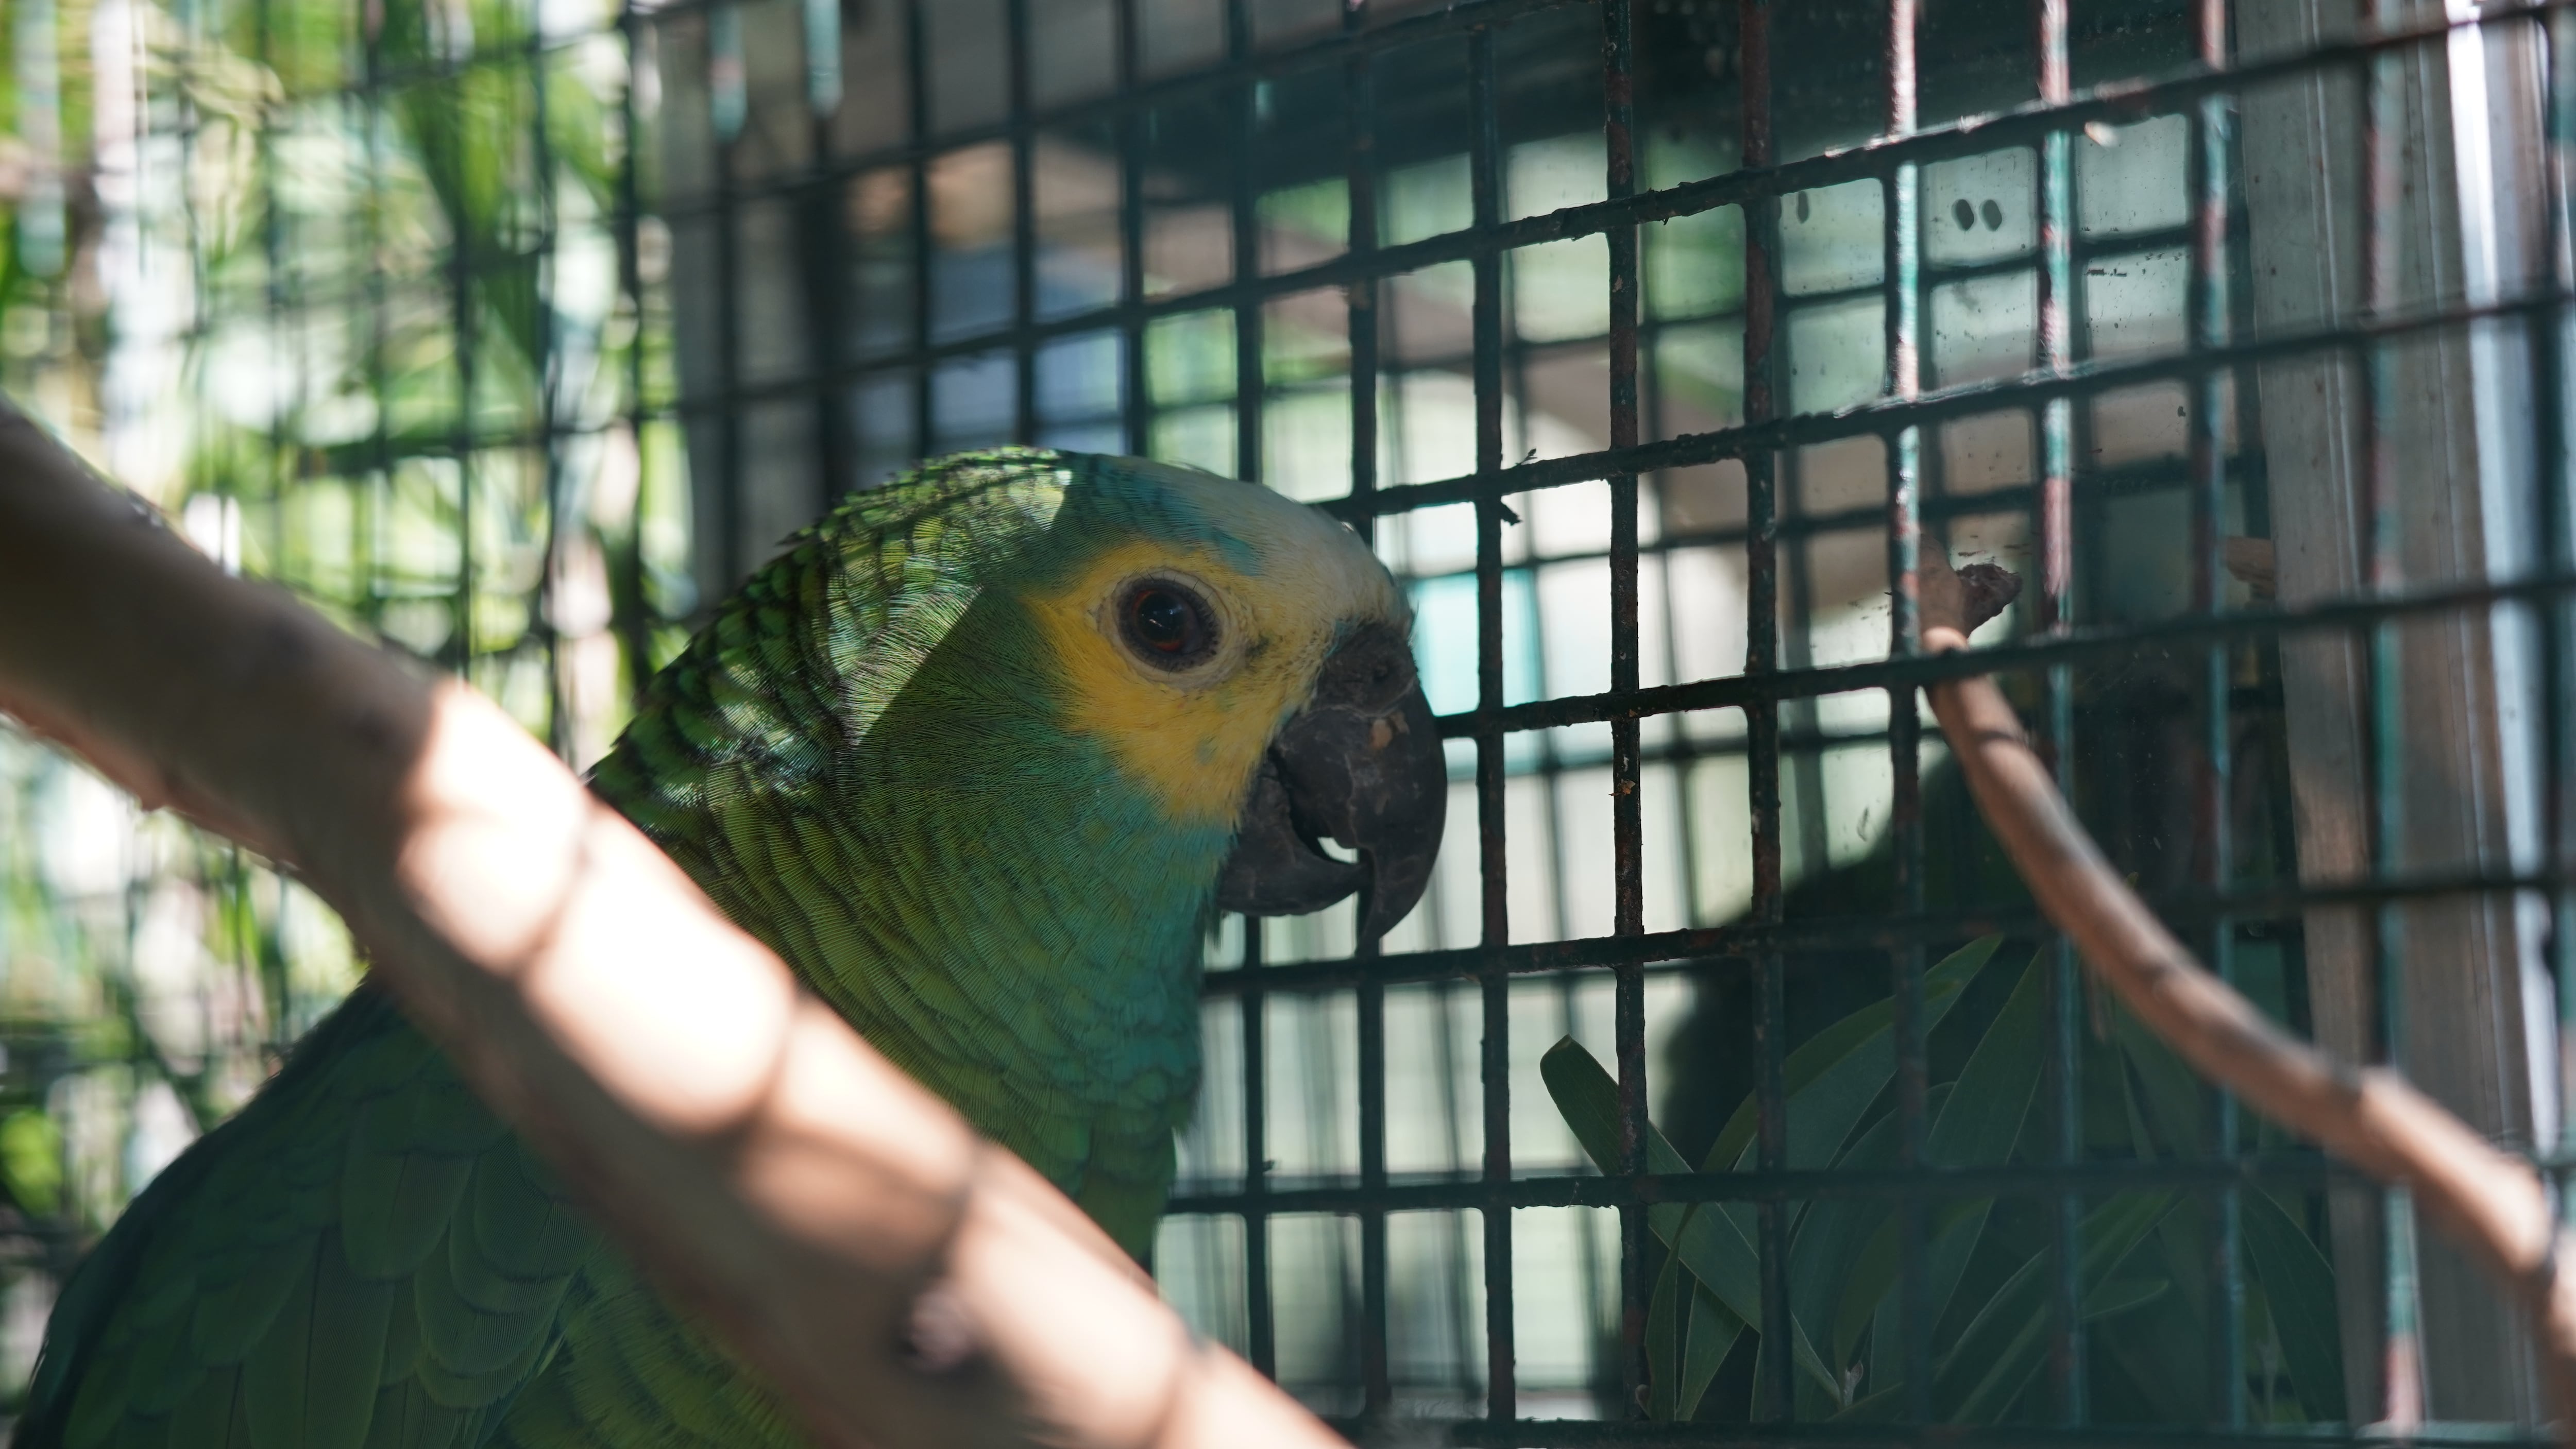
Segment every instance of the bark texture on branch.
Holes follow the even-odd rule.
[[[2526,1314],[2563,1443],[2576,1445],[2576,1274],[2567,1267],[2576,1238],[2561,1229],[2538,1172],[2529,1162],[2500,1150],[2390,1069],[2346,1067],[2288,1034],[2195,959],[2112,869],[2056,788],[2050,771],[2031,748],[2012,707],[1990,679],[1974,675],[1926,687],[1931,703],[1985,821],[2014,863],[2048,919],[2070,938],[2098,979],[2202,1076],[2382,1182],[2409,1188],[2418,1209],[2484,1267]],[[1923,646],[1928,653],[1966,650],[1968,634],[2012,600],[2019,582],[1992,564],[1952,571],[1936,546],[1925,548],[1919,579]]]
[[[344,915],[379,975],[494,1109],[529,1137],[661,1288],[705,1314],[791,1399],[820,1443],[836,1445],[1326,1445],[1337,1439],[1224,1350],[1198,1346],[1121,1253],[1060,1193],[884,1060],[758,944],[723,918],[678,868],[486,699],[350,637],[279,590],[228,577],[168,532],[149,505],[105,484],[0,401],[0,708],[68,747],[151,806],[169,806],[292,867]]]

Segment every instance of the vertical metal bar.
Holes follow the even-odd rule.
[[[277,173],[279,111],[283,97],[263,93],[258,103],[256,146],[262,255],[263,305],[272,347],[278,347],[287,309],[283,217]],[[267,436],[266,480],[272,517],[281,515],[284,462],[290,443],[285,430],[284,409],[272,409]],[[260,64],[275,73],[273,0],[254,0],[254,52]],[[451,285],[458,299],[464,295],[470,264],[463,236],[452,234],[448,260]],[[469,384],[461,389],[456,429],[471,428],[471,353],[469,341],[460,333],[457,358]],[[48,88],[59,87],[58,61],[52,55],[60,12],[50,4],[41,7],[41,31],[47,41]],[[460,601],[471,572],[471,534],[463,533],[464,562],[460,570]],[[56,135],[38,169],[61,160],[62,137]],[[471,637],[461,625],[449,643]],[[68,253],[55,260],[54,271],[68,262]],[[470,449],[459,447],[460,464],[470,456]],[[49,111],[59,107],[58,91]],[[457,616],[463,621],[466,610],[460,605]]]
[[[2192,230],[2186,318],[2189,351],[2206,357],[2226,345],[2228,329],[2226,274],[2228,210],[2227,135],[2232,100],[2222,93],[2203,97],[2191,111],[2187,182],[2191,194]],[[2230,373],[2216,362],[2203,362],[2190,376],[2189,454],[2194,608],[2213,617],[2224,611],[2226,488],[2223,427]],[[2222,894],[2232,876],[2230,672],[2234,647],[2222,640],[2203,651],[2203,760],[2196,779],[2197,857],[2203,885]],[[2239,1189],[2226,1185],[2215,1195],[2212,1254],[2217,1323],[2208,1343],[2219,1422],[2233,1428],[2244,1424],[2244,1293],[2240,1246],[2242,1203]],[[2195,48],[2202,66],[2218,71],[2226,65],[2226,0],[2198,0],[2194,10]],[[2216,1089],[2212,1095],[2216,1152],[2230,1159],[2238,1152],[2237,1107],[2231,1093]],[[2206,959],[2222,980],[2233,980],[2234,922],[2223,913],[2211,923]]]
[[[1692,785],[1702,754],[1684,716],[1670,719],[1663,754],[1675,786],[1670,796],[1673,807],[1674,878],[1680,882],[1679,910],[1683,926],[1696,927],[1709,919],[1699,898],[1701,832],[1708,819]],[[1686,671],[1678,645],[1683,629],[1697,627],[1696,614],[1685,623],[1685,612],[1672,586],[1675,532],[1682,523],[1673,506],[1672,478],[1658,477],[1651,498],[1658,534],[1655,550],[1663,565],[1664,584],[1659,602],[1662,677],[1668,681],[1682,680]],[[1663,326],[1647,308],[1640,324],[1640,367],[1641,429],[1646,437],[1660,439],[1671,435],[1672,428],[1662,350]],[[1750,240],[1752,218],[1767,202],[1758,198],[1745,204],[1748,254],[1756,244]],[[1747,255],[1745,275],[1749,295],[1757,264]],[[1748,393],[1756,366],[1746,367]],[[1767,77],[1767,49],[1759,64]],[[1750,72],[1754,63],[1741,61],[1739,69]],[[1746,334],[1752,331],[1747,302]],[[1746,466],[1749,479],[1753,467],[1748,459]],[[1768,207],[1776,217],[1776,203]]]
[[[2569,45],[2576,45],[2576,26],[2567,10],[2533,21],[2541,30],[2539,52],[2545,56],[2544,276],[2553,304],[2539,315],[2534,417],[2540,484],[2534,491],[2540,546],[2534,566],[2566,576],[2576,561],[2576,539],[2570,539],[2570,449],[2565,413],[2569,376],[2567,340],[2570,289],[2570,164],[2576,157],[2576,85],[2570,82]],[[2542,656],[2544,876],[2549,882],[2551,963],[2557,986],[2561,1061],[2576,1044],[2576,883],[2570,880],[2568,845],[2571,811],[2568,793],[2576,774],[2576,675],[2567,656],[2576,627],[2564,589],[2539,603]],[[2562,1081],[2557,1152],[2564,1159],[2576,1148],[2576,1101]],[[2563,1218],[2569,1214],[2566,1173],[2553,1176]]]
[[[558,436],[560,364],[555,354],[554,284],[558,236],[554,167],[550,142],[547,55],[542,28],[532,27],[525,52],[532,86],[530,137],[539,235],[535,293],[536,355],[528,359],[538,390],[537,440],[542,456],[542,486],[546,504],[543,574],[539,576],[537,606],[530,614],[544,646],[550,695],[548,717],[549,743],[558,756],[578,767],[572,717],[574,703],[563,662],[552,600],[568,525],[564,516],[573,494],[563,469]]]
[[[1235,308],[1236,474],[1247,482],[1261,480],[1261,421],[1264,386],[1259,302],[1247,299]],[[1247,81],[1241,94],[1229,97],[1238,134],[1233,194],[1230,199],[1231,273],[1238,286],[1258,276],[1257,186],[1253,158],[1258,141],[1255,82]],[[1247,1301],[1257,1304],[1252,1331],[1256,1365],[1263,1373],[1276,1374],[1275,1311],[1269,1277],[1268,1220],[1264,1217],[1247,1223],[1247,1263],[1255,1275]],[[1245,0],[1226,0],[1227,55],[1238,62],[1250,52],[1250,17]],[[1258,1136],[1247,1134],[1247,1144],[1262,1144],[1262,1155],[1247,1163],[1247,1187],[1267,1188],[1266,1129]],[[1245,919],[1245,970],[1259,970],[1261,959],[1261,921]],[[1244,1009],[1247,1044],[1264,1027],[1261,995],[1247,992]],[[1246,1081],[1247,1112],[1266,1112],[1266,1082]],[[1266,1068],[1266,1052],[1247,1054],[1247,1073]],[[1132,254],[1141,297],[1141,252]],[[1133,0],[1123,0],[1131,17]]]
[[[842,18],[839,0],[803,0],[800,16],[806,63],[806,96],[810,114],[820,128],[827,128],[841,101],[843,91]],[[828,173],[835,147],[827,129],[818,129],[813,152],[819,173]]]
[[[1747,206],[1745,217],[1745,322],[1743,335],[1744,423],[1751,428],[1770,421],[1776,412],[1774,347],[1778,296],[1779,198],[1767,193]],[[1747,454],[1747,676],[1775,673],[1780,665],[1777,488],[1775,455],[1765,450]],[[1777,920],[1782,895],[1777,703],[1767,697],[1746,708],[1748,720],[1753,913],[1758,921]],[[1747,171],[1765,170],[1774,164],[1770,47],[1770,0],[1745,0],[1739,15],[1742,162]]]
[[[1782,726],[1782,807],[1802,822],[1800,860],[1803,872],[1821,872],[1827,868],[1822,746],[1810,743],[1802,747],[1788,741],[1791,731],[1810,739],[1821,734],[1821,700],[1802,694],[1777,702]],[[1780,663],[1787,669],[1803,669],[1815,664],[1815,561],[1811,544],[1794,540],[1780,561]],[[1775,264],[1772,291],[1779,310],[1772,334],[1769,372],[1776,413],[1795,412],[1800,371],[1794,328],[1786,324],[1797,310],[1788,302],[1784,272]],[[1805,455],[1799,447],[1787,447],[1774,454],[1776,518],[1796,518],[1804,499]],[[1774,236],[1782,243],[1774,258],[1785,265],[1788,224],[1779,210],[1773,211]]]
[[[1246,80],[1240,93],[1227,96],[1237,134],[1229,210],[1232,278],[1239,288],[1259,276],[1258,187],[1257,158],[1260,141],[1257,80]],[[1265,389],[1260,301],[1247,297],[1234,308],[1236,477],[1256,483],[1262,480],[1262,420]],[[1268,1275],[1267,1219],[1261,1225],[1257,1366],[1265,1373],[1276,1373],[1274,1309]],[[1229,60],[1239,62],[1249,54],[1251,26],[1247,0],[1225,0],[1226,47]],[[1246,969],[1258,969],[1260,920],[1246,918]],[[1247,997],[1246,1033],[1259,1029],[1259,1008]],[[1266,1189],[1267,1160],[1257,1165]]]
[[[1432,1066],[1438,1083],[1438,1120],[1441,1125],[1444,1167],[1452,1179],[1463,1178],[1468,1166],[1457,1128],[1465,1121],[1466,1097],[1460,1089],[1460,1069],[1464,1059],[1459,1049],[1453,977],[1433,983],[1429,1005],[1435,1020]],[[1441,1226],[1442,1272],[1447,1287],[1445,1325],[1460,1350],[1453,1365],[1455,1390],[1462,1406],[1472,1399],[1480,1367],[1470,1347],[1477,1338],[1468,1273],[1473,1247],[1467,1213],[1451,1212]]]
[[[1626,224],[1608,230],[1609,398],[1610,443],[1614,451],[1635,448],[1640,440],[1639,349],[1639,253],[1637,228]],[[1642,935],[1644,928],[1640,720],[1626,713],[1612,720],[1614,931],[1621,936]],[[1640,687],[1639,598],[1639,479],[1632,471],[1610,478],[1611,692],[1630,696]],[[1633,0],[1603,0],[1603,77],[1605,113],[1606,196],[1615,202],[1636,192]],[[1631,960],[1616,968],[1614,1037],[1618,1071],[1621,1170],[1632,1175],[1647,1171],[1648,1095],[1642,965]],[[1649,1269],[1651,1245],[1644,1206],[1633,1202],[1620,1208],[1621,1385],[1628,1405],[1638,1404],[1646,1385],[1645,1332],[1651,1288]]]
[[[2054,129],[2043,137],[2038,159],[2038,367],[2060,378],[2072,373],[2073,227],[2071,135]],[[2040,414],[2041,473],[2038,516],[2041,567],[2035,609],[2039,629],[2062,634],[2072,623],[2071,577],[2072,401],[2059,396],[2043,404]],[[2082,1198],[2070,1190],[2057,1195],[2051,1206],[2052,1269],[2051,1378],[2059,1424],[2082,1425],[2088,1414],[2080,1276]],[[2061,935],[2051,943],[2048,1070],[2053,1157],[2068,1168],[2081,1159],[2081,978],[2072,945]],[[2067,0],[2033,0],[2040,102],[2063,107],[2072,95]],[[2060,791],[2073,800],[2072,670],[2062,664],[2047,671],[2043,683],[2047,740]]]
[[[1756,427],[1775,417],[1779,199],[1767,189],[1745,207],[1744,422]],[[1777,470],[1773,453],[1758,450],[1744,457],[1747,485],[1745,674],[1751,677],[1775,673],[1780,667]],[[1748,917],[1757,924],[1777,924],[1783,913],[1780,795],[1780,707],[1766,696],[1746,707],[1752,894]],[[1765,1173],[1785,1170],[1787,1137],[1785,1082],[1785,957],[1767,950],[1753,959],[1757,1001],[1755,1020],[1758,1161]],[[1771,1381],[1756,1386],[1757,1397],[1783,1418],[1793,1415],[1795,1401],[1784,1205],[1766,1200],[1757,1209],[1762,1284],[1761,1331]],[[1769,0],[1745,0],[1739,13],[1742,162],[1747,171],[1763,171],[1776,163],[1772,107]]]
[[[1914,163],[1899,163],[1885,182],[1883,270],[1888,393],[1900,402],[1920,395],[1920,171]],[[1887,565],[1890,584],[1890,653],[1900,657],[1918,651],[1917,567],[1920,545],[1921,428],[1910,424],[1893,428],[1886,437],[1888,478]],[[1890,834],[1900,912],[1920,913],[1924,895],[1919,762],[1920,715],[1911,687],[1888,692],[1892,785]],[[1894,951],[1894,1012],[1901,1165],[1921,1168],[1926,1162],[1928,1071],[1922,1000],[1923,948],[1909,944]],[[1910,1196],[1900,1204],[1901,1300],[1904,1321],[1903,1378],[1907,1414],[1918,1421],[1930,1418],[1930,1303],[1925,1261],[1927,1220],[1921,1199]],[[1919,0],[1889,0],[1886,51],[1886,133],[1892,138],[1911,134],[1917,126]]]
[[[746,531],[740,487],[743,466],[744,430],[742,425],[741,322],[737,285],[740,274],[736,145],[746,118],[747,100],[739,12],[730,4],[720,4],[708,14],[710,115],[715,130],[717,294],[719,396],[716,415],[719,457],[716,483],[722,582],[727,588],[746,571]]]
[[[1265,993],[1255,990],[1243,993],[1240,1009],[1243,1038],[1243,1128],[1245,1144],[1245,1249],[1247,1328],[1247,1357],[1257,1372],[1276,1376],[1275,1321],[1269,1263],[1268,1214],[1263,1201],[1268,1185],[1269,1163],[1266,1128],[1266,1058]],[[1259,971],[1263,961],[1262,919],[1243,917],[1243,971]]]
[[[640,68],[651,63],[644,46],[645,23],[632,0],[621,0],[617,25],[624,44],[627,71],[619,105],[623,136],[617,179],[615,233],[619,253],[620,285],[635,324],[625,343],[626,426],[636,454],[637,503],[628,510],[622,546],[612,551],[614,613],[611,624],[619,631],[629,700],[638,700],[654,672],[654,623],[645,586],[643,543],[647,498],[651,497],[653,450],[647,446],[646,353],[651,317],[641,273],[640,237],[641,215],[640,153],[644,143],[636,80]]]
[[[365,192],[366,289],[368,318],[365,367],[372,417],[370,445],[374,480],[359,494],[353,555],[361,575],[359,613],[370,627],[381,626],[384,597],[380,536],[395,473],[387,351],[390,328],[390,303],[386,277],[382,137],[382,15],[370,14],[362,32],[362,82],[358,91]]]
[[[290,300],[285,241],[277,163],[282,95],[264,95],[258,104],[256,146],[262,222],[263,302],[272,347],[282,344],[280,333],[290,311],[301,313],[301,297]],[[236,884],[266,996],[272,1004],[271,1027],[281,1053],[295,1035],[292,988],[281,953],[273,948],[275,917],[264,932],[252,902],[252,871],[235,851]],[[472,657],[472,594],[474,567],[471,502],[472,454],[470,445],[458,448],[460,503],[456,621],[447,652],[459,674],[470,672]],[[280,571],[285,563],[282,531],[291,439],[283,409],[272,413],[267,434],[266,489],[272,535],[271,569]],[[470,338],[460,327],[456,352],[463,384],[452,436],[471,439],[473,353]],[[255,55],[274,74],[275,15],[272,0],[255,0]],[[452,234],[449,262],[461,314],[470,259],[463,237]],[[50,4],[42,7],[49,86],[60,86],[59,64],[51,49],[60,10]],[[135,883],[130,877],[124,895],[128,922],[121,965],[131,980]],[[64,272],[71,258],[69,235],[57,235],[53,271]],[[129,1048],[129,1063],[138,1070],[149,1070],[148,1051],[139,1040]],[[63,159],[59,132],[39,166]],[[51,210],[56,228],[63,226],[60,190],[55,186]],[[247,548],[226,561],[231,572],[245,572]],[[49,119],[59,124],[59,91],[55,92]],[[273,882],[281,903],[287,886],[281,876]],[[299,392],[306,382],[300,364],[293,373]],[[246,517],[236,525],[247,535],[250,526]]]
[[[1035,346],[1030,334],[1037,310],[1037,234],[1031,110],[1031,75],[1029,0],[1006,0],[1008,86],[1013,200],[1014,440],[1025,445],[1036,442],[1038,427]]]
[[[2382,50],[2368,59],[2363,143],[2366,193],[2363,267],[2369,317],[2388,317],[2398,302],[2397,220],[2405,203],[2401,177],[2405,140],[2402,55]],[[2403,574],[2394,453],[2385,434],[2396,413],[2396,373],[2386,345],[2365,341],[2361,346],[2367,381],[2362,397],[2364,466],[2363,521],[2369,587],[2382,595],[2401,587]],[[2385,1192],[2384,1414],[2391,1428],[2402,1431],[2421,1421],[2424,1409],[2411,1196],[2401,1187]],[[2398,867],[2402,801],[2399,755],[2400,650],[2395,626],[2383,622],[2368,629],[2369,704],[2364,732],[2369,752],[2369,864],[2374,880]],[[2405,1057],[2401,912],[2394,900],[2376,904],[2371,946],[2376,1057],[2402,1070]],[[2373,17],[2383,29],[2401,18],[2395,0],[2373,0]]]
[[[1379,277],[1365,270],[1347,287],[1346,337],[1350,359],[1349,383],[1351,416],[1350,497],[1358,506],[1352,518],[1354,528],[1374,543],[1376,515],[1369,505],[1378,485],[1380,349]],[[1348,127],[1346,248],[1355,262],[1365,260],[1379,245],[1378,184],[1372,56],[1356,48],[1345,62],[1344,93]],[[1368,0],[1344,0],[1343,33],[1356,36],[1368,27]]]
[[[1258,200],[1262,181],[1264,137],[1261,110],[1267,81],[1247,77],[1232,101],[1238,137],[1230,201],[1233,281],[1245,297],[1234,308],[1235,361],[1236,475],[1254,483],[1263,480],[1263,423],[1266,388],[1262,335],[1262,302],[1247,289],[1260,276],[1261,258]],[[1250,55],[1252,26],[1248,0],[1225,0],[1228,57],[1238,65]]]
[[[1359,1086],[1361,1186],[1373,1201],[1358,1214],[1361,1240],[1361,1329],[1360,1352],[1364,1418],[1380,1420],[1392,1411],[1386,1210],[1373,1202],[1387,1187],[1386,1150],[1386,1057],[1383,983],[1367,978],[1355,989]],[[1355,955],[1364,960],[1376,957],[1378,942],[1373,938],[1360,943]]]
[[[1350,497],[1365,509],[1376,488],[1378,424],[1378,325],[1376,277],[1362,274],[1346,289],[1346,337],[1350,359],[1348,380],[1351,430]],[[1377,180],[1374,162],[1374,94],[1368,53],[1354,49],[1344,68],[1343,95],[1347,118],[1346,192],[1348,217],[1347,250],[1356,260],[1374,251],[1377,243]],[[1393,1399],[1389,1356],[1388,1227],[1385,1210],[1375,1207],[1361,1213],[1362,1345],[1363,1413],[1371,1420],[1390,1413]],[[1362,981],[1356,992],[1360,1079],[1361,1173],[1363,1188],[1374,1195],[1386,1189],[1386,1070],[1383,984],[1373,978]],[[1367,27],[1367,0],[1344,0],[1342,33],[1355,36]],[[1375,543],[1375,515],[1362,511],[1352,522],[1363,538]],[[1360,940],[1355,954],[1365,960],[1379,954],[1378,939]]]
[[[454,363],[458,382],[457,409],[450,434],[457,470],[458,506],[457,520],[458,568],[453,599],[453,630],[441,661],[471,682],[475,653],[477,577],[475,483],[478,453],[473,420],[478,369],[478,311],[473,302],[475,262],[461,197],[451,215],[448,280],[451,325],[454,329]],[[264,167],[270,164],[272,145],[264,134],[260,144]],[[268,207],[271,244],[275,245],[276,207]],[[270,281],[275,288],[277,259],[272,251]],[[262,25],[266,25],[267,0],[261,0]],[[451,133],[445,144],[458,146],[461,142]]]
[[[1479,607],[1476,767],[1482,896],[1482,944],[1490,949],[1509,944],[1508,882],[1505,843],[1505,735],[1498,718],[1503,705],[1503,586],[1500,483],[1503,416],[1501,262],[1490,240],[1500,212],[1500,143],[1492,29],[1479,25],[1468,31],[1473,221],[1480,239],[1472,264],[1473,379],[1478,476],[1476,573]],[[1488,1417],[1501,1422],[1516,1418],[1511,1210],[1497,1195],[1484,1207]],[[1482,967],[1483,1008],[1482,1081],[1486,1182],[1500,1187],[1511,1179],[1509,1003],[1510,976],[1498,951]]]
[[[1117,126],[1120,180],[1119,199],[1122,408],[1124,445],[1129,453],[1140,456],[1149,452],[1152,400],[1149,396],[1142,313],[1145,274],[1144,175],[1143,158],[1148,134],[1138,98],[1141,37],[1137,0],[1115,0],[1115,70],[1118,99]]]
[[[794,191],[791,202],[803,282],[815,458],[825,500],[835,500],[855,487],[858,446],[853,407],[843,387],[851,309],[847,234],[833,123],[842,94],[840,10],[838,0],[802,0],[800,19],[806,66],[806,121],[810,148],[805,183]]]
[[[934,405],[931,370],[925,358],[930,345],[933,316],[934,239],[928,144],[931,128],[930,70],[928,66],[925,0],[904,0],[907,131],[911,147],[908,221],[912,279],[910,343],[912,352],[913,445],[908,451],[919,455],[934,448]]]

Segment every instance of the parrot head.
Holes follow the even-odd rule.
[[[662,844],[732,916],[769,944],[883,1050],[1060,1183],[1127,1240],[1151,1229],[1198,1072],[1197,975],[1203,933],[1216,912],[1302,914],[1359,894],[1364,940],[1397,923],[1422,897],[1441,838],[1448,789],[1443,752],[1414,667],[1406,597],[1360,537],[1331,517],[1256,485],[1140,460],[1011,448],[942,460],[845,502],[749,581],[648,689],[635,721],[593,775],[594,787]]]
[[[1385,568],[1349,528],[1257,485],[1125,458],[1108,465],[1073,506],[1100,530],[1022,595],[1061,667],[1067,727],[1101,742],[1124,776],[1162,804],[1168,820],[1216,826],[1233,837],[1210,898],[1215,908],[1257,915],[1304,914],[1360,893],[1363,939],[1383,934],[1420,900],[1441,836],[1447,779],[1438,736],[1409,651],[1410,608]],[[1356,858],[1339,860],[1320,847],[1329,838]]]

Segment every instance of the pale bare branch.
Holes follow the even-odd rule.
[[[2391,1069],[2345,1066],[2289,1035],[2193,957],[2113,870],[2065,802],[2001,692],[1988,678],[1972,675],[1928,687],[1931,703],[1982,814],[2051,922],[2073,940],[2090,970],[2146,1025],[2205,1077],[2237,1094],[2248,1105],[2385,1183],[2406,1185],[2420,1211],[2483,1266],[2527,1314],[2565,1442],[2576,1446],[2576,1278],[2562,1267],[2567,1243],[2534,1166],[2495,1147]],[[1937,547],[1926,547],[1919,575],[1923,646],[1929,652],[1965,650],[1969,633],[2010,599],[1988,564],[1953,572]]]

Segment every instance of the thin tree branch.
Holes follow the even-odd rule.
[[[2283,1032],[2250,1002],[2202,966],[2113,871],[2057,790],[2006,699],[1988,677],[1968,677],[1928,686],[1927,693],[1982,814],[2051,921],[2074,941],[2088,966],[2150,1029],[2205,1077],[2227,1088],[2255,1109],[2388,1184],[2406,1186],[2420,1211],[2485,1269],[2526,1313],[2564,1443],[2576,1446],[2576,1277],[2561,1265],[2572,1260],[2539,1174],[2529,1162],[2501,1151],[2387,1067],[2347,1067]],[[1965,650],[1968,634],[2012,599],[2019,581],[1990,564],[1953,572],[1936,547],[1924,550],[1920,579],[1922,638],[1926,651]]]
[[[381,977],[487,1102],[533,1141],[660,1287],[712,1321],[829,1445],[1324,1445],[1337,1440],[1229,1353],[1198,1345],[1114,1246],[1063,1196],[881,1057],[709,904],[682,872],[488,700],[346,635],[277,589],[227,577],[170,533],[149,505],[100,481],[0,401],[0,708],[72,749],[151,806],[170,806],[294,868],[343,914]]]

